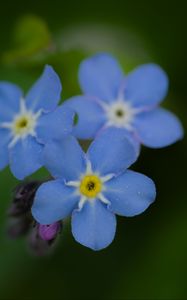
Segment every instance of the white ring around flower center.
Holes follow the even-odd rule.
[[[129,102],[122,100],[118,100],[108,105],[104,104],[103,108],[105,110],[108,122],[107,121],[107,126],[113,126],[121,128],[131,129],[132,128],[131,125],[135,115],[137,113],[135,109],[131,106]]]
[[[35,131],[37,124],[38,118],[39,118],[41,114],[41,110],[36,113],[34,113],[26,108],[24,99],[20,99],[20,112],[17,114],[15,116],[11,122],[5,122],[0,124],[0,128],[3,128],[8,129],[11,131],[12,139],[9,145],[9,147],[10,147],[14,146],[19,139],[25,139],[28,135],[35,136],[36,136],[36,132]]]

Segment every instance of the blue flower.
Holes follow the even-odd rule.
[[[58,103],[60,99],[61,87],[60,81],[57,75],[50,66],[46,66],[42,75],[30,90],[24,99],[21,89],[15,85],[7,82],[0,82],[0,168],[1,170],[9,164],[12,172],[18,179],[22,179],[36,171],[43,165],[42,160],[42,156],[44,145],[48,140],[60,138],[63,135],[71,132],[73,123],[74,113],[69,109],[62,106],[56,109]]]
[[[125,77],[117,61],[111,56],[107,54],[98,54],[83,61],[80,66],[79,75],[79,80],[84,96],[76,96],[67,101],[66,105],[74,109],[79,116],[79,120],[74,130],[75,137],[83,139],[91,139],[96,137],[97,133],[106,128],[110,127],[114,127],[122,129],[124,133],[138,145],[143,144],[149,147],[158,148],[170,145],[183,137],[183,129],[180,122],[176,116],[170,112],[158,106],[166,95],[168,88],[168,79],[166,74],[158,65],[152,64],[146,64],[139,67]]]
[[[124,136],[120,131],[114,129],[104,131],[90,146],[86,155],[82,150],[76,139],[72,136],[64,137],[61,141],[51,142],[45,146],[44,155],[44,162],[46,167],[55,179],[41,185],[37,191],[32,209],[33,217],[41,224],[51,224],[72,215],[72,232],[76,241],[94,250],[99,250],[108,246],[112,241],[115,235],[116,227],[116,219],[115,214],[128,217],[138,215],[147,209],[150,204],[154,201],[156,193],[154,184],[151,179],[139,173],[134,172],[126,169],[136,160],[136,155],[134,147]]]

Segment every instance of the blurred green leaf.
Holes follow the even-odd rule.
[[[47,26],[45,22],[40,18],[36,16],[28,15],[21,18],[17,23],[15,27],[13,32],[13,36],[12,40],[13,48],[8,51],[3,55],[2,59],[3,63],[8,64],[17,63],[21,62],[44,50],[46,50],[51,44],[51,36]]]

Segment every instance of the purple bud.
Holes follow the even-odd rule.
[[[33,227],[30,234],[28,238],[28,242],[30,251],[35,255],[40,256],[44,256],[50,254],[53,249],[54,251],[54,248],[56,244],[56,239],[57,235],[61,230],[62,226],[62,222],[57,222],[50,225],[45,225],[37,224],[37,226]]]
[[[55,239],[57,235],[61,230],[62,226],[62,223],[60,222],[55,222],[55,223],[48,225],[43,225],[39,224],[38,227],[38,231],[39,235],[41,238],[42,239],[48,241]]]

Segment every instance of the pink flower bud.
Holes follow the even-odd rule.
[[[53,240],[57,235],[60,232],[61,228],[61,222],[55,222],[55,223],[48,225],[43,225],[39,224],[38,229],[39,237],[40,235],[41,239],[46,240],[46,241]]]

